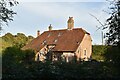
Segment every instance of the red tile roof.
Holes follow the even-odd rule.
[[[32,49],[38,51],[46,45],[53,44],[55,44],[56,45],[53,50],[54,51],[76,51],[76,50],[81,42],[85,34],[90,34],[81,28],[77,28],[70,30],[66,29],[60,30],[56,30],[46,31],[41,34],[41,35],[34,39],[28,44],[21,49]]]

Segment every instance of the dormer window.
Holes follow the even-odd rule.
[[[60,34],[59,32],[58,37],[61,36],[61,32]]]
[[[49,38],[51,35],[51,33],[49,33],[48,36]]]
[[[42,45],[46,45],[47,41],[45,39],[42,44]]]
[[[79,44],[78,40],[77,43],[78,44]]]
[[[56,39],[54,40],[55,44],[58,40]]]

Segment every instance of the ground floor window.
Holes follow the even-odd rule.
[[[84,51],[84,56],[86,56],[87,55],[87,51],[85,49]]]
[[[40,56],[39,51],[35,56],[35,61],[39,61],[40,60]]]

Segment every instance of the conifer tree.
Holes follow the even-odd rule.
[[[112,45],[120,46],[120,0],[115,0],[111,2],[110,6],[109,10],[110,8],[110,14],[109,12],[110,16],[106,21],[106,26],[103,28],[108,28],[108,32],[106,34],[107,41],[106,42],[107,44]]]

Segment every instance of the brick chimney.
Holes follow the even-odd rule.
[[[48,28],[50,32],[52,29],[51,23]]]
[[[38,29],[37,34],[37,38],[40,34],[40,31]]]
[[[74,22],[73,17],[69,17],[68,22],[67,20],[68,27],[66,28],[72,30],[74,27]]]

